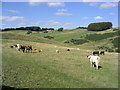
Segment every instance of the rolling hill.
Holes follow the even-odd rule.
[[[2,36],[1,41],[2,39],[2,70],[3,78],[2,83],[4,86],[8,86],[18,88],[118,88],[118,53],[114,52],[116,49],[118,45],[118,39],[119,37],[117,36],[118,32],[111,29],[105,31],[97,32],[87,32],[87,30],[83,30],[75,29],[77,30],[73,30],[61,32],[50,32],[46,34],[47,33],[37,33],[33,32],[32,34],[28,35],[27,36],[26,31],[13,31],[1,32]],[[89,60],[85,57],[90,54],[92,53],[90,52],[96,49],[97,50],[112,50],[113,53],[107,52],[106,51],[105,55],[100,55],[101,59],[100,65],[101,67],[98,71],[94,68],[90,67],[90,65]],[[11,45],[13,45],[17,44],[18,43],[25,45],[32,45],[34,50],[35,49],[42,49],[43,51],[39,53],[25,53],[19,52],[14,48],[10,48]],[[53,39],[48,39],[43,37],[45,36],[51,36],[55,38]],[[67,48],[70,48],[72,50],[70,52],[66,51]],[[55,53],[56,49],[57,49],[61,52],[59,53]],[[77,48],[81,48],[78,51]],[[69,42],[65,43],[63,43],[67,41]]]

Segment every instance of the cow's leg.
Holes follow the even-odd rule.
[[[96,63],[96,69],[98,69],[98,63]]]

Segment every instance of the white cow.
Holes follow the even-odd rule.
[[[59,50],[56,50],[56,53],[59,53]]]
[[[21,48],[21,45],[19,44],[15,45],[18,46],[16,48],[19,52]]]
[[[92,67],[94,67],[94,63],[96,65],[96,69],[98,69],[98,65],[100,61],[100,57],[98,56],[93,56],[91,55],[86,57],[89,59],[90,59],[91,68]]]

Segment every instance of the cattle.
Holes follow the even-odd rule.
[[[29,46],[22,46],[25,48],[26,52],[27,52],[31,51],[32,53],[32,46],[31,45]]]
[[[59,53],[59,50],[56,50],[56,53]]]
[[[99,51],[93,51],[92,54],[94,55],[98,54],[96,55],[99,55]]]
[[[93,68],[96,64],[96,69],[100,69],[98,67],[98,65],[100,61],[100,57],[98,56],[94,56],[90,55],[86,57],[89,59],[90,59],[91,68],[92,66]]]
[[[104,51],[100,51],[101,56],[102,55],[105,55],[105,52]]]
[[[18,51],[22,50],[24,54],[25,50],[27,52],[31,51],[32,53],[32,46],[30,45],[31,46],[26,46],[18,44],[16,45],[14,45]]]
[[[13,46],[10,46],[10,48],[13,48]]]
[[[67,51],[70,51],[70,49],[67,49]]]
[[[22,45],[18,44],[14,45],[17,50],[20,51]]]
[[[40,50],[34,49],[34,51],[35,53],[40,52],[42,52],[42,50]]]

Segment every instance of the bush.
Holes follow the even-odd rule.
[[[33,31],[29,30],[28,29],[27,34],[31,34],[32,32]]]
[[[98,23],[90,23],[88,26],[88,30],[91,31],[101,31],[112,28],[112,23],[110,22],[100,22]]]
[[[100,49],[110,52],[114,52],[115,50],[111,48],[104,46],[99,46],[96,48]]]
[[[63,28],[59,28],[58,31],[63,31]]]
[[[72,43],[76,45],[85,44],[83,43],[89,42],[87,40],[83,39],[72,39],[68,41],[63,42],[66,43]]]
[[[44,38],[53,39],[55,38],[51,36],[44,36]]]
[[[44,33],[48,33],[48,31],[44,31]]]

